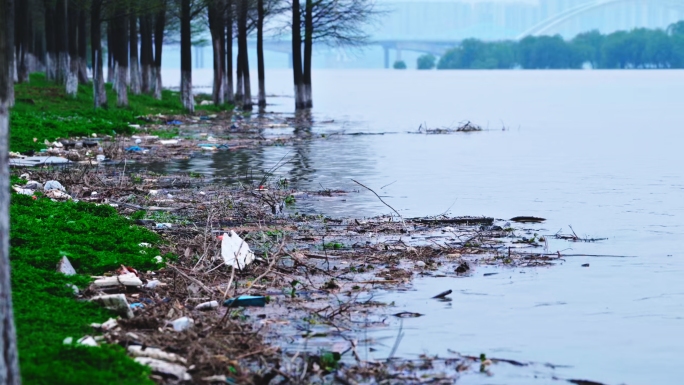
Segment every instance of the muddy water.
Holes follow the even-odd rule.
[[[425,317],[403,321],[404,336],[397,353],[410,356],[426,352],[445,355],[449,349],[465,353],[569,366],[501,372],[491,378],[472,379],[472,383],[526,383],[551,381],[551,377],[591,379],[611,384],[679,384],[679,357],[684,354],[681,331],[684,326],[684,230],[683,119],[680,96],[684,85],[684,71],[512,71],[508,72],[322,71],[314,73],[316,121],[335,119],[333,123],[318,124],[301,135],[329,134],[322,140],[240,153],[224,153],[167,166],[227,176],[271,167],[284,157],[293,161],[277,171],[300,188],[358,190],[354,178],[377,190],[387,202],[407,216],[435,215],[448,210],[455,215],[487,215],[502,219],[524,214],[549,218],[545,224],[535,227],[540,234],[552,234],[571,225],[580,236],[610,238],[599,243],[581,244],[556,241],[549,245],[550,251],[614,255],[623,257],[568,257],[563,265],[551,268],[503,270],[478,269],[468,279],[421,279],[410,292],[383,295],[403,310],[425,313]],[[299,201],[299,210],[314,209],[335,215],[374,215],[391,213],[371,194],[360,190],[337,200]],[[425,135],[408,134],[423,124],[433,128],[453,126],[467,119],[489,130],[475,134]],[[269,93],[291,95],[289,72],[269,72]],[[292,112],[292,98],[274,98],[270,110]],[[446,289],[454,289],[451,303],[426,299]],[[207,75],[197,73],[195,84],[210,84]],[[399,324],[395,322],[392,329],[377,334],[395,337]],[[347,133],[386,133],[382,135],[329,135],[343,131]],[[373,354],[377,357],[387,356],[391,343]]]

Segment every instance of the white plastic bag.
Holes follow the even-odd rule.
[[[221,254],[226,265],[231,266],[240,270],[244,268],[254,260],[254,253],[250,250],[249,245],[232,230],[231,230],[230,235],[224,232],[222,239]]]

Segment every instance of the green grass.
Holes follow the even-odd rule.
[[[185,113],[180,101],[179,92],[162,90],[162,100],[158,100],[148,95],[138,95],[128,94],[129,106],[125,108],[116,108],[116,95],[110,84],[106,85],[108,107],[97,109],[93,107],[93,92],[92,85],[80,85],[75,98],[67,97],[64,86],[48,81],[43,74],[31,74],[30,82],[15,85],[16,103],[11,113],[11,150],[21,152],[45,148],[44,140],[53,141],[58,138],[64,138],[78,136],[88,136],[94,133],[111,135],[118,134],[131,134],[136,131],[128,125],[145,123],[137,119],[138,116],[154,114],[175,115]],[[197,106],[198,110],[214,111],[231,109],[232,106],[217,107],[213,106]]]
[[[93,332],[90,323],[104,321],[114,314],[92,303],[76,300],[68,283],[83,287],[90,281],[89,276],[113,270],[122,264],[143,270],[159,268],[153,258],[160,253],[158,249],[143,249],[138,244],[142,242],[154,244],[160,243],[157,235],[143,228],[132,225],[131,221],[118,215],[112,207],[83,203],[57,203],[45,198],[32,199],[28,196],[13,194],[11,206],[11,258],[13,298],[17,328],[20,363],[24,384],[152,384],[148,369],[137,364],[126,356],[124,349],[118,346],[106,346],[91,348],[63,345],[63,339],[70,336],[76,339]],[[56,264],[63,255],[68,257],[79,274],[70,278],[54,271]]]

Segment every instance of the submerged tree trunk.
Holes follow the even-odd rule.
[[[300,109],[305,108],[303,86],[302,60],[301,33],[301,16],[299,0],[294,0],[292,3],[292,59],[295,102],[295,108]]]
[[[101,24],[102,0],[92,0],[91,9],[91,43],[93,76],[93,85],[94,105],[96,109],[107,104],[107,96],[105,91],[103,71],[103,64],[101,40]]]
[[[225,71],[226,82],[225,89],[225,102],[233,104],[235,103],[233,70],[233,28],[234,24],[233,19],[233,0],[226,0],[226,10],[225,17],[226,23],[225,51],[226,55],[225,62],[226,62]]]
[[[222,37],[225,31],[224,20],[222,16],[223,6],[220,2],[210,2],[207,8],[208,12],[208,18],[211,35],[213,54],[214,59],[213,68],[213,84],[212,97],[214,105],[219,106],[224,104],[224,92],[223,87],[225,83],[223,70],[224,70],[224,46]]]
[[[140,59],[141,65],[141,87],[143,93],[151,93],[152,89],[152,83],[153,79],[152,70],[154,62],[153,46],[152,37],[151,18],[150,14],[144,14],[140,16],[140,25],[141,47]]]
[[[117,94],[117,106],[128,106],[127,84],[126,80],[128,72],[128,17],[126,4],[117,4],[116,16],[112,21],[112,32],[114,39],[114,45],[116,69],[116,77],[114,87]]]
[[[257,5],[257,10],[258,14],[257,21],[257,50],[258,72],[258,106],[262,109],[266,107],[265,75],[264,50],[263,36],[264,14],[264,0],[258,0]]]
[[[60,83],[66,84],[69,68],[69,55],[67,21],[67,0],[56,0],[55,19],[55,25],[57,60],[57,73],[56,80]]]
[[[251,90],[249,66],[247,36],[247,23],[249,0],[242,0],[240,6],[239,29],[238,44],[240,53],[239,57],[240,63],[240,69],[242,73],[242,77],[244,92],[242,106],[243,110],[252,110],[253,106],[251,95]]]
[[[162,78],[161,74],[162,56],[163,40],[166,21],[166,1],[162,1],[159,9],[156,15],[155,20],[154,45],[155,45],[153,77],[154,75],[153,84],[153,93],[155,98],[161,100],[162,98]]]
[[[87,70],[87,21],[88,15],[84,9],[79,11],[78,30],[78,81],[83,84],[87,84],[89,80]]]
[[[243,103],[244,95],[244,81],[242,69],[242,60],[241,58],[242,54],[239,48],[239,37],[238,40],[238,49],[236,61],[236,83],[235,102],[240,104]]]
[[[13,92],[13,85],[11,59],[8,53],[14,50],[14,46],[9,29],[15,27],[9,10],[13,5],[13,0],[0,0],[0,382],[4,385],[20,385],[21,381],[18,362],[16,332],[14,320],[11,286],[9,252],[9,209],[10,199],[9,152],[9,109],[12,102]]]
[[[69,3],[68,16],[68,29],[69,63],[69,68],[66,81],[66,95],[72,97],[76,97],[78,90],[78,77],[79,63],[78,40],[78,34],[79,10],[75,0],[71,0]]]
[[[312,97],[312,51],[314,26],[313,21],[313,0],[306,0],[305,21],[304,53],[303,85],[304,99],[304,108],[310,108],[313,106]]]
[[[44,0],[45,4],[45,46],[46,50],[45,67],[46,78],[51,81],[57,81],[57,59],[55,25],[55,18],[56,16],[54,4],[52,0]]]
[[[129,41],[130,45],[129,49],[130,57],[130,92],[136,95],[141,94],[141,78],[138,48],[138,42],[137,19],[134,7],[133,5],[130,10],[129,26],[130,30],[129,33]]]
[[[181,0],[181,15],[180,19],[181,35],[181,83],[180,87],[181,97],[181,102],[186,110],[190,112],[194,112],[194,101],[192,91],[192,75],[191,18],[191,0]]]

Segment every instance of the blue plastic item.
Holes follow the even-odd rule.
[[[172,120],[167,122],[167,125],[181,125],[184,124],[180,121],[176,120]]]
[[[140,308],[144,308],[144,305],[141,303],[132,303],[131,305],[130,303],[130,308],[133,309]]]
[[[256,296],[244,295],[239,297],[229,299],[224,302],[224,306],[237,307],[250,307],[248,306],[257,307],[264,307],[266,303],[266,297],[262,296]]]
[[[132,152],[139,153],[143,152],[143,149],[141,147],[137,146],[132,146],[124,149],[126,150],[124,151],[128,152]]]

